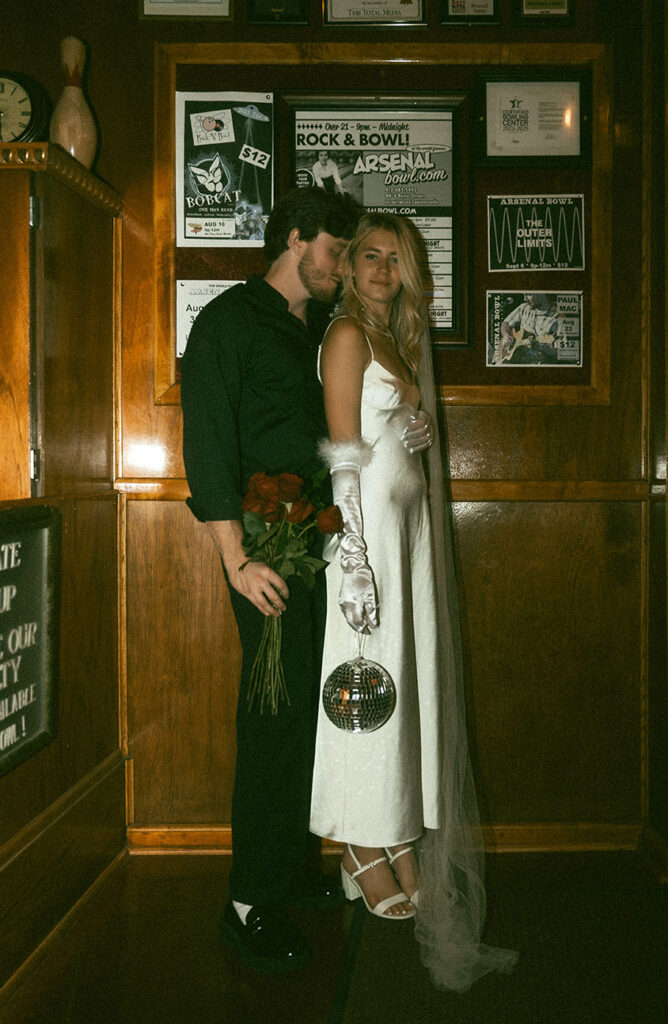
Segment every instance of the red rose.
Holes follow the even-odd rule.
[[[289,523],[296,524],[301,524],[315,511],[315,507],[306,498],[300,498],[293,503],[290,511],[286,513],[286,518]]]
[[[267,503],[264,510],[261,514],[263,520],[267,523],[274,523],[281,519],[283,514],[283,511],[281,505],[272,505],[271,503]]]
[[[260,497],[256,494],[249,492],[244,497],[242,501],[242,511],[249,511],[254,513],[260,515],[264,507],[264,503]]]
[[[278,521],[282,515],[282,505],[277,502],[265,501],[260,495],[248,493],[244,498],[242,502],[242,511],[249,511],[256,514],[266,522],[272,523]]]
[[[281,505],[278,499],[278,486],[276,478],[268,476],[263,472],[251,475],[247,492],[242,501],[242,510],[253,512],[267,522],[275,522],[281,517],[282,511]]]
[[[296,502],[300,496],[303,483],[303,479],[294,474],[288,473],[280,473],[276,479],[277,480],[278,496],[279,500],[289,503]]]
[[[279,491],[278,478],[275,476],[269,476],[264,472],[258,472],[251,477],[249,483],[249,492],[252,490],[267,501],[276,502],[279,500]]]
[[[343,531],[344,524],[340,509],[337,505],[331,505],[320,512],[317,517],[316,521],[319,531],[325,534],[332,533],[339,533]]]

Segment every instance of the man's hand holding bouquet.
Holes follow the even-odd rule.
[[[344,527],[338,506],[328,504],[327,478],[328,470],[324,468],[308,484],[299,476],[289,473],[269,475],[264,472],[255,473],[250,479],[248,489],[242,503],[244,535],[243,544],[249,562],[263,562],[286,581],[293,575],[300,576],[309,590],[315,585],[315,574],[327,564],[315,552],[319,535],[338,532]],[[250,710],[257,700],[261,713],[267,707],[276,715],[280,699],[289,702],[281,659],[282,620],[280,616],[267,615],[261,640],[252,668],[248,699]]]

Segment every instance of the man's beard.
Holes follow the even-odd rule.
[[[338,290],[338,282],[333,281],[331,275],[318,269],[313,255],[307,250],[297,266],[298,273],[300,280],[313,299],[326,304],[333,304]]]

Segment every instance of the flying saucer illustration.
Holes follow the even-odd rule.
[[[258,176],[257,165],[243,161],[241,165],[238,187],[240,192],[245,193],[250,200],[261,207],[261,200]],[[253,135],[253,122],[269,122],[269,117],[262,113],[255,104],[250,103],[243,106],[233,108],[234,112],[245,119],[245,130],[244,145],[255,149]],[[244,189],[244,180],[247,172],[252,175],[253,180],[250,186]]]
[[[241,107],[233,107],[234,112],[247,119],[266,122],[269,121],[269,117],[265,115],[258,109],[256,105],[251,103]]]

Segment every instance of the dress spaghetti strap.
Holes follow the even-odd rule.
[[[322,383],[321,371],[320,369],[322,346],[331,327],[337,320],[342,319],[352,320],[358,325],[366,340],[369,349],[371,362],[375,362],[375,355],[368,335],[362,323],[356,318],[349,314],[345,313],[333,316],[326,328],[323,340],[318,349],[317,362],[317,372],[318,380]]]

